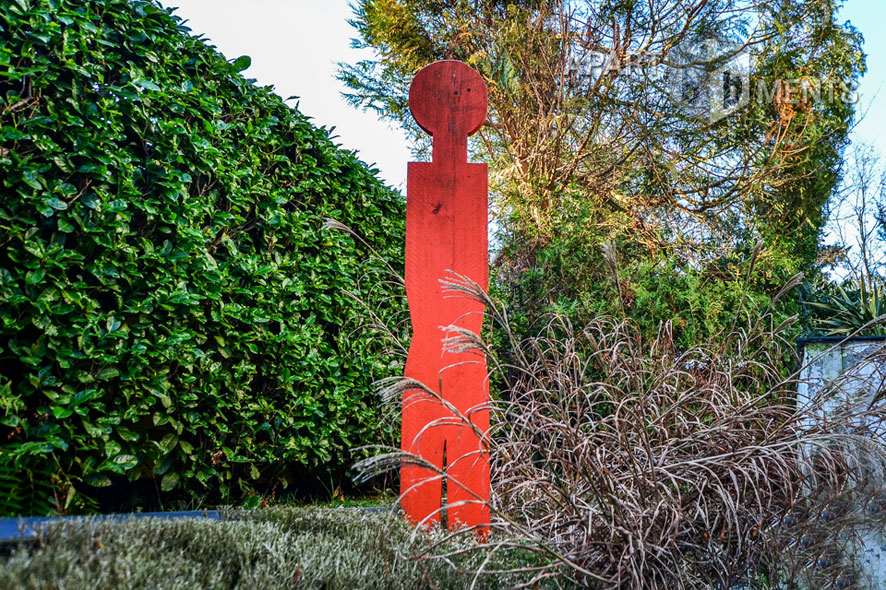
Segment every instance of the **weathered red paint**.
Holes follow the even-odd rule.
[[[459,61],[440,61],[427,66],[414,77],[409,94],[409,105],[416,122],[433,137],[433,161],[408,163],[405,278],[413,333],[405,375],[426,385],[466,416],[482,433],[489,430],[488,387],[485,359],[476,354],[443,352],[442,339],[448,335],[442,328],[454,324],[480,334],[483,317],[483,304],[461,297],[445,296],[440,281],[450,270],[467,277],[488,289],[488,174],[486,164],[467,162],[467,138],[485,122],[487,107],[487,88],[480,74]],[[482,442],[469,425],[460,422],[440,402],[428,394],[411,391],[403,396],[401,447],[446,470],[449,526],[461,523],[471,526],[489,523],[488,507],[479,499],[488,501],[490,490],[488,457]],[[401,468],[401,506],[412,521],[438,522],[441,503],[441,479],[430,469],[407,465]]]

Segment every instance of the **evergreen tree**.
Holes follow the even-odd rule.
[[[421,152],[427,144],[407,113],[407,89],[414,72],[437,59],[459,59],[479,70],[490,87],[490,117],[471,145],[475,156],[490,163],[492,203],[500,231],[495,283],[515,309],[532,319],[540,310],[554,308],[582,317],[599,312],[625,314],[654,332],[664,319],[674,319],[677,336],[686,346],[720,333],[746,293],[763,302],[796,272],[814,272],[824,205],[840,179],[841,157],[854,111],[849,90],[865,69],[860,36],[851,26],[834,20],[840,0],[759,2],[752,0],[540,0],[502,1],[360,0],[355,6],[356,45],[376,49],[378,58],[340,67],[340,78],[351,88],[348,98],[357,107],[372,109],[410,129]],[[764,245],[750,285],[744,285],[750,253],[760,240]]]

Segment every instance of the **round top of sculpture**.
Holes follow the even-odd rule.
[[[438,136],[447,133],[466,137],[479,129],[486,119],[487,109],[487,88],[484,80],[476,71],[460,61],[446,60],[433,63],[420,70],[414,78],[409,91],[409,105],[413,116],[421,128],[432,135]]]

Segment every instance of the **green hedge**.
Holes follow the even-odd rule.
[[[351,153],[335,147],[328,134],[271,92],[238,74],[250,64],[246,56],[230,62],[183,27],[180,19],[153,2],[126,0],[9,0],[0,6],[0,446],[0,511],[42,512],[68,504],[91,486],[108,486],[113,478],[155,478],[158,487],[192,496],[221,491],[220,497],[292,477],[301,470],[339,473],[352,459],[349,448],[378,440],[378,415],[369,385],[382,367],[376,344],[352,335],[360,309],[343,292],[378,266],[349,238],[323,229],[323,219],[330,216],[353,227],[396,266],[402,257],[404,201]]]

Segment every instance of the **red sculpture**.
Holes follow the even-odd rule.
[[[408,163],[405,277],[413,334],[404,376],[417,380],[441,396],[483,433],[489,430],[488,385],[485,359],[476,354],[443,352],[442,339],[449,335],[442,328],[453,324],[479,334],[483,319],[483,304],[445,292],[440,282],[450,270],[488,288],[488,176],[486,164],[467,162],[467,138],[484,124],[487,111],[487,88],[481,75],[460,61],[440,61],[423,68],[413,79],[409,95],[410,111],[421,128],[433,136],[432,161]],[[445,469],[449,524],[475,526],[489,523],[489,464],[482,440],[472,428],[427,392],[410,391],[403,395],[401,449],[418,455],[440,469]],[[401,506],[412,521],[437,522],[440,516],[442,479],[431,469],[405,464],[401,469]]]

